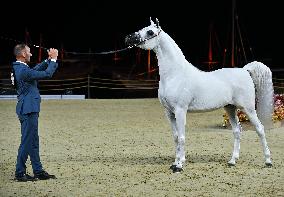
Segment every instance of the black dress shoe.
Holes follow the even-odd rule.
[[[16,181],[21,182],[34,181],[38,180],[36,178],[31,176],[27,174],[23,174],[19,175],[16,175],[14,179]]]
[[[33,176],[37,179],[42,180],[52,179],[56,179],[56,176],[55,175],[51,175],[47,173],[47,172],[43,170],[44,171],[38,172],[40,173],[35,173],[35,176]]]

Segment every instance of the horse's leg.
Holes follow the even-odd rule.
[[[224,107],[224,108],[228,115],[230,124],[231,124],[234,137],[234,146],[232,155],[231,160],[227,163],[230,165],[234,165],[236,164],[236,160],[239,158],[240,146],[240,141],[242,129],[241,125],[239,122],[239,120],[236,111],[236,107],[233,105],[228,105]]]
[[[245,108],[244,110],[246,113],[250,121],[254,126],[258,135],[260,138],[263,149],[265,159],[265,163],[268,167],[272,166],[272,162],[270,157],[270,152],[266,139],[264,129],[264,127],[260,121],[257,116],[256,110],[255,109],[251,109]]]
[[[167,109],[166,108],[165,112],[167,119],[168,119],[172,129],[172,133],[174,141],[175,147],[175,154],[177,154],[178,139],[178,135],[177,131],[176,122],[175,114],[169,110]],[[171,165],[170,169],[172,169],[172,170],[176,167],[177,163],[175,159],[175,162]]]
[[[176,156],[175,160],[174,165],[171,169],[174,171],[172,172],[178,172],[182,171],[182,168],[185,161],[185,152],[184,148],[185,142],[185,130],[186,118],[186,114],[187,110],[178,107],[178,108],[175,109],[175,115],[176,129],[177,137],[175,137],[175,141],[177,145],[176,148]]]

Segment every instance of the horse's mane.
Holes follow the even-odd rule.
[[[168,50],[170,50],[172,55],[173,54],[174,54],[173,58],[178,60],[179,61],[184,62],[181,64],[187,67],[188,66],[192,69],[197,70],[201,72],[204,72],[200,70],[189,62],[184,55],[181,49],[174,40],[174,39],[170,37],[172,36],[168,36],[170,35],[163,31],[160,33],[164,33],[160,36],[164,36],[164,39],[168,42],[169,42],[171,46]]]
[[[186,60],[186,59],[182,51],[178,45],[176,43],[171,37],[172,36],[169,36],[166,32],[162,31],[161,33],[163,32],[162,36],[164,36],[168,39],[166,40],[169,41],[171,43],[172,47],[171,49],[174,54],[175,52],[177,56],[176,57],[176,58],[180,58]]]

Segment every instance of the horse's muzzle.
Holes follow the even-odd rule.
[[[138,35],[140,34],[135,33],[134,33],[127,35],[125,38],[125,44],[128,46],[134,46],[139,44],[139,42],[140,44],[142,40],[140,36]]]

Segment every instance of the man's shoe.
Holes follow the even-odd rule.
[[[43,170],[44,171],[42,171],[38,173],[33,174],[36,176],[33,176],[37,179],[42,180],[52,179],[56,179],[56,176],[55,175],[51,175],[47,173],[47,172]]]
[[[16,181],[21,182],[34,181],[38,180],[36,178],[31,176],[27,174],[24,174],[20,175],[16,175],[14,179]]]

